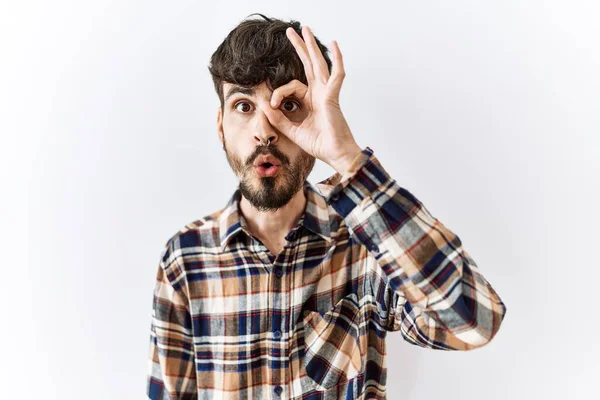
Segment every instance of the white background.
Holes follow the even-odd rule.
[[[509,308],[501,330],[488,346],[469,352],[444,352],[419,348],[403,341],[399,332],[388,335],[388,398],[406,400],[437,399],[586,399],[595,397],[600,373],[598,290],[598,231],[600,127],[600,6],[594,1],[430,1],[346,2],[314,1],[284,2],[98,1],[3,1],[0,10],[0,151],[2,252],[0,397],[4,399],[144,399],[152,294],[160,253],[167,239],[185,224],[222,208],[237,184],[218,142],[215,121],[218,104],[207,69],[209,57],[231,29],[253,11],[309,25],[326,46],[338,39],[348,73],[341,94],[342,107],[360,147],[370,146],[389,173],[460,237],[464,245]],[[308,180],[317,183],[335,172],[319,161]]]

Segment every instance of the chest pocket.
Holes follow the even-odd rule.
[[[356,377],[363,368],[363,358],[361,354],[360,337],[361,322],[363,318],[360,309],[357,295],[353,293],[341,299],[332,309],[325,313],[310,311],[303,318],[305,334],[305,368],[307,375],[314,383],[316,390],[326,390]]]

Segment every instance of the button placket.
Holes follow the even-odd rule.
[[[271,316],[270,314],[272,336],[273,335],[272,347],[273,354],[281,354],[285,353],[285,343],[282,339],[287,318],[283,315],[282,310],[285,311],[289,307],[288,300],[286,295],[289,291],[287,286],[288,282],[285,275],[284,267],[280,263],[288,258],[288,250],[286,246],[282,252],[270,263],[272,276],[270,287],[271,297],[270,304]],[[275,384],[287,382],[287,373],[286,368],[274,369],[271,378],[271,382]],[[283,387],[279,385],[273,389],[275,397],[279,397],[283,392]],[[280,359],[282,364],[286,362],[284,359]]]

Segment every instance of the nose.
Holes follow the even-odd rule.
[[[258,119],[255,133],[254,138],[257,146],[263,145],[267,145],[269,143],[277,143],[279,136],[274,127],[270,123],[265,113],[259,110],[257,113],[258,114],[257,119]]]

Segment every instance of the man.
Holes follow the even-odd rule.
[[[431,349],[470,350],[488,344],[498,331],[507,308],[453,232],[431,214],[419,200],[390,176],[369,147],[359,147],[339,107],[339,95],[345,73],[338,42],[332,42],[333,63],[324,45],[296,21],[286,22],[261,16],[262,20],[245,20],[232,31],[212,56],[209,68],[221,103],[217,115],[218,134],[229,163],[240,184],[225,208],[188,224],[168,240],[160,261],[154,295],[147,394],[150,399],[385,399],[386,369],[385,333],[396,331],[409,343]],[[337,173],[315,186],[306,180],[317,158],[330,165]]]

